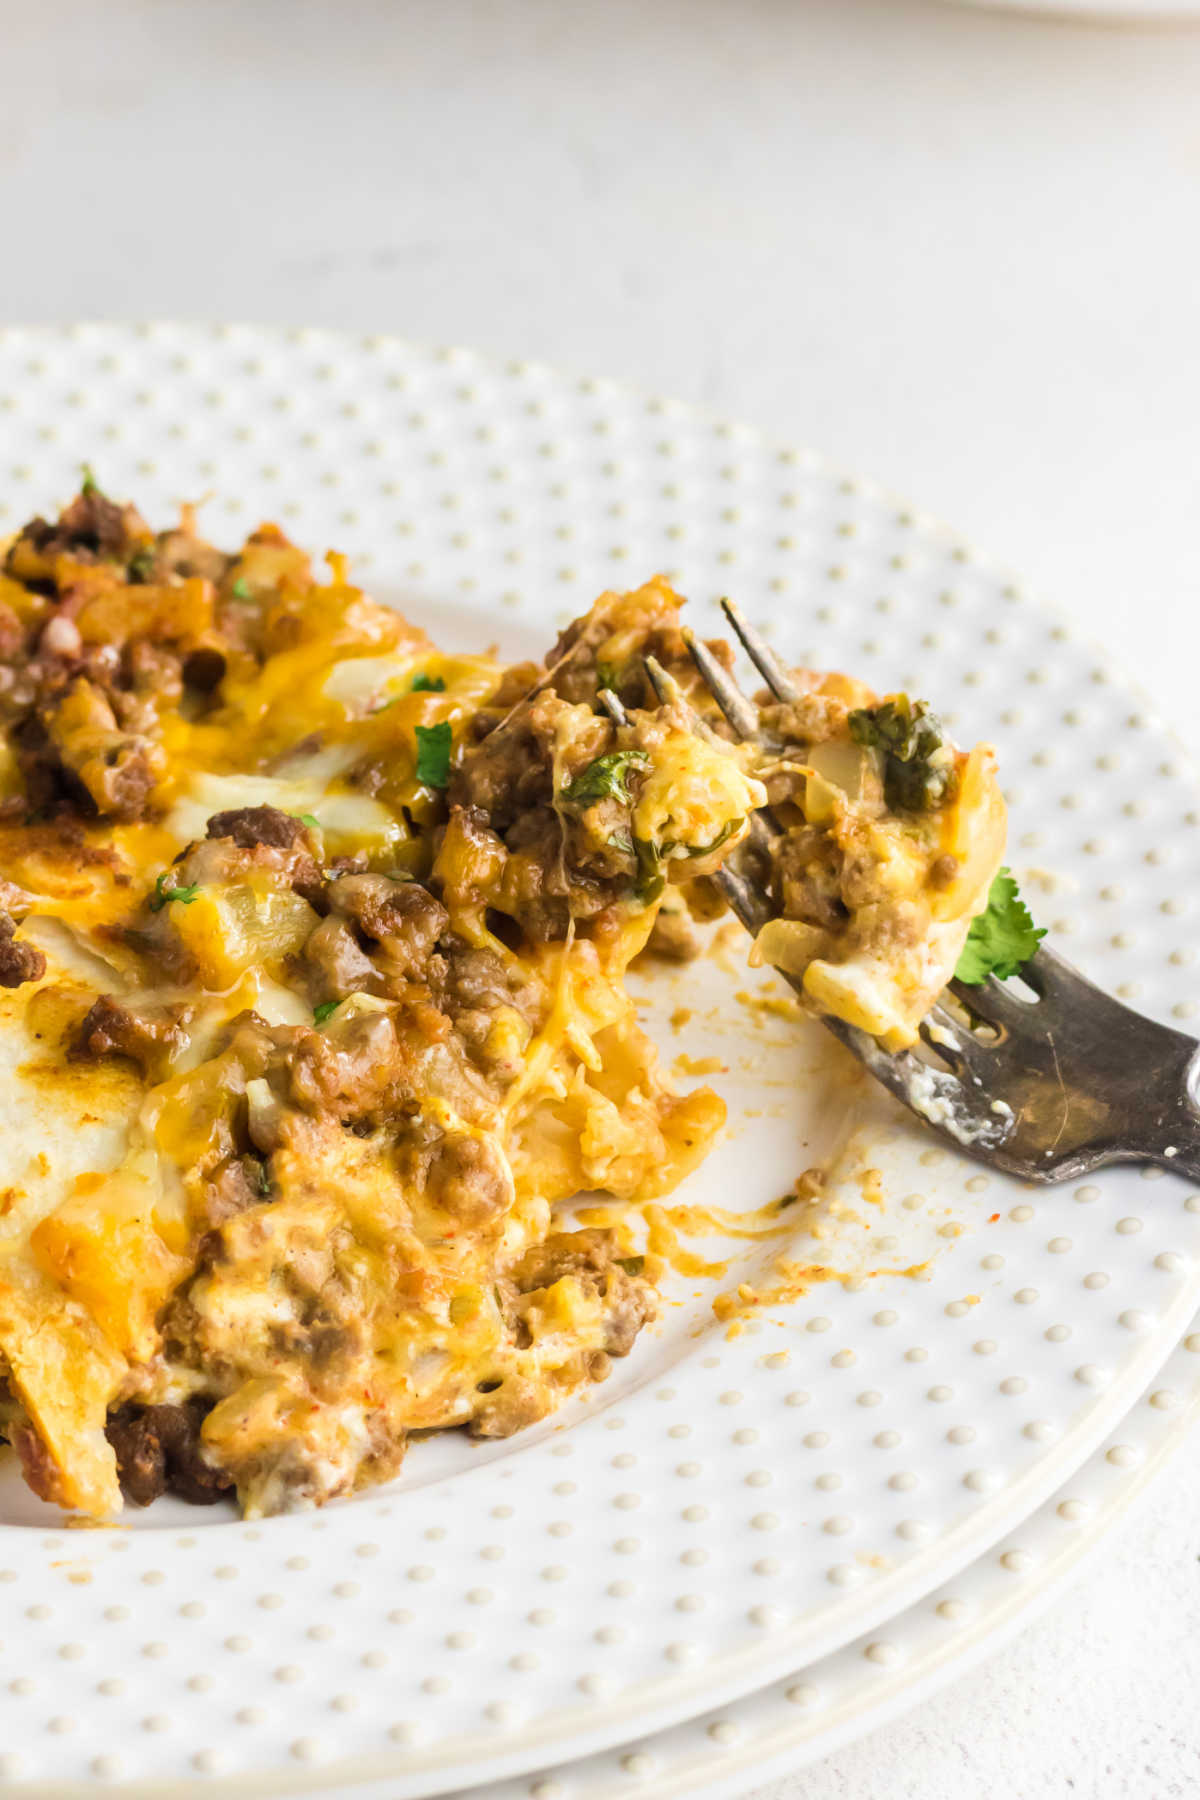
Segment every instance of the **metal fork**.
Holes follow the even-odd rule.
[[[877,1079],[937,1135],[986,1164],[1028,1181],[1048,1183],[1074,1179],[1103,1164],[1120,1161],[1149,1162],[1200,1180],[1200,1111],[1193,1096],[1200,1042],[1121,1005],[1043,944],[1020,972],[1025,992],[992,978],[977,987],[951,981],[950,988],[961,1012],[936,1003],[919,1029],[926,1053],[885,1051],[870,1035],[827,1015],[821,1020]],[[686,629],[683,634],[699,673],[738,738],[759,736],[759,710],[705,645]],[[786,669],[731,601],[721,601],[727,620],[775,699],[785,703],[800,697]],[[777,910],[766,891],[742,869],[725,866],[714,877],[736,916],[753,936]],[[652,657],[645,659],[648,678],[661,700],[682,703],[677,685]],[[767,807],[754,816],[752,839],[765,849],[781,828]],[[798,992],[801,982],[779,970]]]

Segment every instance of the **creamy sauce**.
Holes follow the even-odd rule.
[[[1001,1142],[1007,1136],[1013,1120],[1012,1108],[1002,1101],[991,1102],[992,1120],[972,1117],[962,1106],[959,1099],[961,1088],[957,1078],[920,1064],[910,1072],[907,1085],[908,1096],[913,1109],[930,1123],[942,1129],[964,1146],[989,1145]]]

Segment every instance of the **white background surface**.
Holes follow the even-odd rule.
[[[4,244],[0,321],[155,316],[255,319],[381,330],[560,363],[713,406],[808,443],[952,520],[1116,649],[1179,734],[1200,750],[1192,668],[1200,643],[1200,31],[1106,28],[884,0],[426,0],[254,0],[107,0],[107,5],[0,2],[0,210]],[[900,1724],[769,1791],[771,1800],[974,1800],[974,1796],[1183,1795],[1200,1790],[1196,1689],[1200,1659],[1200,1445],[1191,1444],[1077,1593],[984,1670]]]

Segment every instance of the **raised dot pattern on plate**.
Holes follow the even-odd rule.
[[[860,1736],[893,1715],[904,1691],[919,1688],[924,1697],[965,1674],[1050,1604],[1084,1557],[1098,1549],[1109,1530],[1125,1516],[1132,1496],[1163,1468],[1200,1413],[1200,1335],[1193,1334],[1173,1355],[1163,1377],[1179,1395],[1179,1414],[1172,1422],[1153,1406],[1156,1387],[1144,1393],[1120,1428],[1119,1438],[1104,1442],[1071,1479],[1012,1534],[954,1577],[872,1633],[867,1633],[795,1675],[617,1751],[593,1755],[530,1779],[520,1778],[459,1794],[466,1800],[536,1800],[536,1782],[555,1783],[570,1800],[607,1800],[625,1790],[618,1773],[638,1774],[638,1800],[732,1800],[771,1777],[794,1773],[845,1742],[849,1725]]]
[[[328,1770],[351,1758],[389,1782],[389,1798],[466,1782],[499,1753],[532,1761],[570,1740],[586,1697],[589,1727],[616,1740],[732,1695],[868,1632],[992,1542],[1078,1466],[1161,1364],[1200,1287],[1200,1214],[1181,1183],[1112,1170],[1067,1190],[1034,1194],[931,1147],[889,1101],[870,1097],[854,1115],[890,1200],[871,1224],[881,1269],[913,1267],[922,1280],[864,1270],[726,1336],[693,1284],[591,1401],[506,1444],[472,1448],[451,1437],[419,1446],[398,1483],[326,1512],[247,1525],[157,1506],[130,1531],[42,1535],[59,1522],[12,1481],[0,1482],[0,1568],[15,1629],[0,1648],[6,1782],[91,1783]],[[967,734],[994,739],[1009,787],[1020,793],[1010,854],[1037,914],[1070,936],[1071,957],[1164,1018],[1177,1006],[1200,874],[1200,809],[1176,751],[1093,656],[948,532],[801,452],[606,383],[572,382],[542,368],[321,333],[164,326],[0,333],[0,532],[64,498],[87,460],[104,485],[161,521],[179,500],[215,492],[203,525],[224,540],[275,516],[308,547],[348,550],[365,582],[457,648],[499,638],[514,655],[545,648],[559,619],[608,585],[667,570],[700,607],[731,591],[785,651],[929,693]],[[693,1183],[692,1198],[766,1200],[786,1190],[821,1136],[820,1084],[781,1027],[756,1038],[714,966],[687,974],[718,1020],[732,1135]]]

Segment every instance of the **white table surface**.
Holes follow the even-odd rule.
[[[5,96],[0,112],[1,321],[150,316],[326,324],[461,343],[614,376],[722,410],[807,442],[953,521],[1115,649],[1179,734],[1200,749],[1192,668],[1200,641],[1200,31],[1114,29],[896,0],[212,0],[65,0],[39,5],[0,0]],[[1192,1442],[1080,1588],[997,1659],[910,1718],[763,1792],[771,1800],[928,1800],[1104,1794],[1148,1800],[1200,1792],[1200,1443]]]

